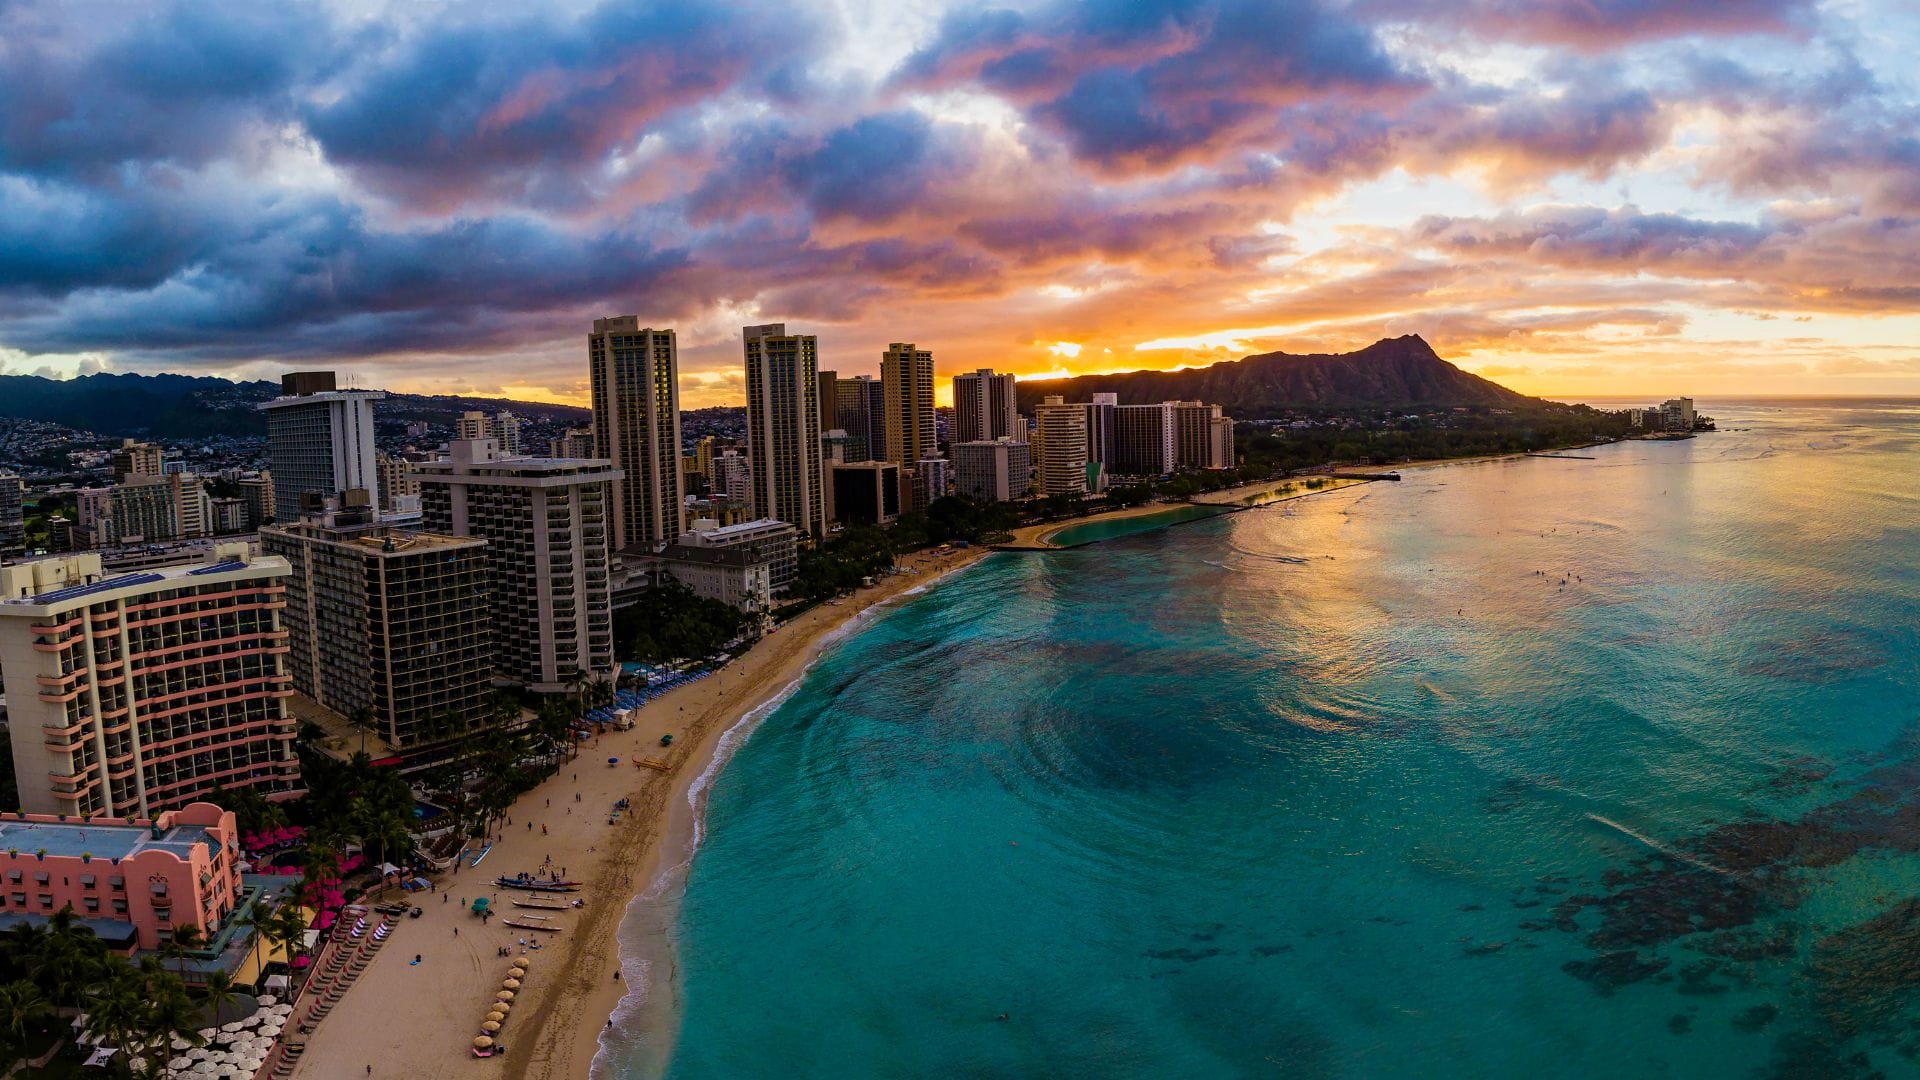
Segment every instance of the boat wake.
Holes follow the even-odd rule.
[[[1730,878],[1737,876],[1731,872],[1664,844],[1612,819],[1593,813],[1586,813],[1586,818],[1615,830],[1669,858],[1704,871]]]

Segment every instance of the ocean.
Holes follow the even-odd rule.
[[[1461,464],[1053,553],[998,554],[890,611],[836,645],[747,737],[712,782],[698,854],[631,914],[622,939],[649,1001],[609,1033],[601,1075],[620,1078],[1073,1077],[1632,1077],[1920,1075],[1920,402],[1702,402],[1729,429],[1683,442],[1622,444],[1553,457]]]

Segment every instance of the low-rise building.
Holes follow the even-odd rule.
[[[744,548],[753,554],[755,560],[767,564],[771,592],[778,596],[786,591],[797,571],[797,547],[800,530],[790,523],[772,518],[762,518],[730,526],[723,526],[711,521],[695,521],[694,527],[676,539],[677,546],[693,548]]]
[[[0,816],[0,915],[34,924],[70,907],[77,921],[93,930],[111,949],[160,950],[181,928],[192,927],[202,940],[213,940],[242,902],[239,838],[234,814],[206,802],[195,802],[152,818],[98,817],[83,821],[32,812]]]
[[[855,463],[834,464],[831,469],[832,502],[840,524],[854,524],[887,525],[897,520],[901,512],[901,487],[898,464],[884,461],[863,461]]]
[[[686,586],[697,596],[722,602],[745,611],[765,611],[772,605],[771,574],[767,562],[754,551],[745,547],[706,547],[671,544],[654,559],[660,570]]]

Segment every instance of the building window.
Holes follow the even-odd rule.
[[[38,901],[41,908],[50,910],[53,906],[54,899],[51,894],[39,894]]]

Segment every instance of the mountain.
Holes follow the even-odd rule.
[[[1418,334],[1383,340],[1351,353],[1296,355],[1278,351],[1186,370],[1151,371],[1018,382],[1020,406],[1027,410],[1045,395],[1060,394],[1070,401],[1086,401],[1095,392],[1117,392],[1120,404],[1149,404],[1169,400],[1195,400],[1224,406],[1237,419],[1262,419],[1295,410],[1336,410],[1450,407],[1542,408],[1563,406],[1521,394],[1464,371],[1438,356]]]
[[[266,381],[236,382],[214,377],[167,374],[99,373],[65,380],[26,375],[0,376],[0,415],[46,421],[110,436],[174,437],[185,438],[227,434],[256,434],[264,432],[264,421],[254,406],[279,394],[278,384]],[[497,399],[390,393],[377,410],[382,421],[420,420],[449,425],[462,412],[473,409],[491,412],[507,410],[520,415],[584,424],[589,412],[577,407]]]

